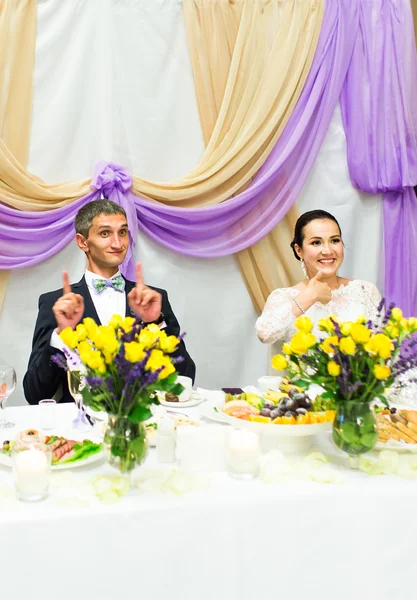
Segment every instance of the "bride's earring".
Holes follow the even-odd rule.
[[[301,269],[306,279],[309,279],[305,265],[305,263],[303,259],[300,259],[301,265]]]

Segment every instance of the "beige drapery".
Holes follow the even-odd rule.
[[[23,166],[27,166],[30,137],[32,90],[32,76],[34,64],[34,53],[36,33],[36,18],[37,0],[3,0],[0,4],[0,137],[8,146],[10,150]],[[9,275],[9,271],[0,271],[0,310],[3,303]]]
[[[207,144],[214,129],[228,82],[233,57],[240,28],[245,25],[241,20],[242,16],[243,2],[192,0],[184,4],[187,32],[200,117],[204,138]],[[255,307],[258,312],[262,311],[266,299],[273,289],[292,285],[299,280],[299,271],[290,246],[298,213],[294,205],[282,221],[264,238],[251,247],[236,254],[242,275]],[[263,15],[268,19],[280,17],[278,10],[281,2],[268,2],[269,13]]]
[[[133,191],[154,200],[185,208],[220,203],[247,184],[266,158],[290,116],[301,91],[313,58],[321,26],[325,0],[251,0],[242,3],[242,13],[229,73],[219,114],[205,152],[197,167],[181,179],[165,183],[150,182],[134,176]],[[0,197],[10,206],[23,210],[46,210],[65,205],[89,191],[89,181],[85,180],[49,185],[25,170],[5,143],[0,143]],[[192,0],[185,0],[184,7],[185,14],[192,9]],[[28,53],[19,56],[22,61],[29,60]],[[17,58],[13,64],[18,71]],[[3,33],[0,28],[0,40]]]
[[[416,43],[417,43],[417,0],[411,0],[411,5],[413,13],[414,23],[414,27]]]

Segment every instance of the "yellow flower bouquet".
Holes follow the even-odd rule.
[[[107,326],[97,325],[92,318],[85,318],[75,329],[67,328],[60,333],[60,337],[69,350],[65,352],[67,360],[63,359],[62,354],[54,358],[64,369],[69,362],[71,370],[83,371],[86,384],[81,390],[85,405],[96,411],[103,411],[109,414],[109,428],[106,434],[109,451],[108,459],[112,457],[121,471],[130,471],[136,462],[141,462],[146,454],[146,443],[142,423],[152,416],[151,405],[159,403],[154,391],[158,390],[178,395],[184,388],[176,383],[177,375],[175,364],[182,358],[172,356],[180,342],[180,338],[173,335],[169,336],[155,324],[143,325],[139,320],[132,317],[123,318],[119,315],[114,315]]]
[[[416,340],[411,337],[417,330],[417,319],[413,317],[408,319],[404,319],[400,309],[390,306],[384,315],[382,300],[376,322],[366,321],[365,317],[359,317],[356,321],[340,322],[334,315],[321,319],[318,324],[318,328],[324,335],[317,338],[313,333],[313,322],[306,316],[301,316],[295,322],[296,332],[288,343],[283,344],[282,353],[272,357],[272,367],[281,370],[286,369],[293,382],[297,385],[306,388],[312,383],[320,385],[325,390],[321,397],[333,402],[338,410],[333,431],[333,438],[340,447],[354,454],[365,451],[374,445],[377,440],[375,422],[368,405],[377,398],[387,405],[386,391],[393,383],[396,378],[417,365]],[[365,423],[364,427],[358,429],[362,416]]]

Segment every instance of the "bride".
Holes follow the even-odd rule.
[[[344,249],[340,227],[335,217],[324,210],[314,210],[305,213],[298,218],[295,228],[294,238],[291,244],[295,257],[300,263],[305,278],[293,287],[276,289],[269,295],[262,313],[256,323],[257,335],[262,342],[268,344],[289,341],[295,332],[294,322],[303,313],[311,319],[314,325],[313,332],[316,336],[323,337],[323,333],[318,330],[318,322],[320,318],[335,315],[341,321],[351,321],[362,315],[371,320],[376,319],[378,306],[381,300],[380,293],[373,284],[359,280],[350,280],[338,275],[338,271],[344,260]]]

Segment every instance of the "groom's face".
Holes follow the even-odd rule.
[[[124,261],[129,244],[128,226],[125,215],[120,214],[100,214],[94,218],[87,237],[77,234],[76,239],[79,246],[87,255],[90,270],[95,271],[95,266],[100,269],[117,267]]]

